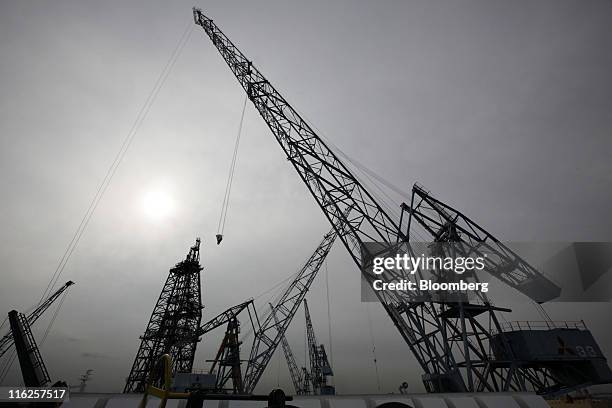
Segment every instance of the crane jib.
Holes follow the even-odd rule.
[[[198,9],[194,8],[194,22],[203,28],[255,106],[331,224],[356,264],[361,270],[361,250],[364,242],[374,241],[391,243],[406,240],[398,225],[384,210],[381,206],[299,114],[221,31],[215,24]],[[427,350],[435,349],[436,345],[427,336],[421,337],[411,324],[402,318],[402,305],[377,293],[381,303],[427,374],[432,371],[430,357],[425,356]],[[245,375],[245,391],[253,388],[261,373],[262,369],[256,360],[260,357],[257,350],[252,350],[251,361],[257,374],[250,380],[248,366]],[[443,356],[436,354],[435,364],[440,364]],[[416,349],[423,346],[423,350]],[[420,341],[415,340],[419,336]]]
[[[579,377],[563,382],[555,374],[555,367],[535,361],[523,366],[509,347],[508,335],[504,333],[495,313],[503,310],[494,306],[486,299],[482,305],[459,301],[452,305],[432,301],[411,302],[405,297],[377,291],[376,296],[419,363],[423,371],[422,380],[428,392],[461,392],[527,390],[527,385],[543,394],[584,384]],[[366,278],[365,268],[362,268],[361,252],[367,243],[395,244],[407,242],[410,230],[402,231],[400,222],[391,217],[337,156],[315,132],[301,116],[215,24],[198,9],[193,8],[194,22],[203,28],[261,116],[353,259]],[[470,226],[477,226],[465,217],[455,217],[439,226],[428,217],[427,209],[415,210],[411,204],[408,210],[417,223],[421,225],[433,241],[443,240],[464,243],[457,227],[462,222]],[[519,265],[521,270],[517,273],[505,272],[501,279],[515,288],[523,276],[539,277],[537,273],[501,245],[498,252],[507,262],[503,265],[496,262],[495,267]],[[259,379],[268,359],[267,351],[262,353],[254,348],[246,371],[245,390],[252,390]],[[433,209],[436,217],[448,217],[447,210],[437,204]],[[280,337],[262,335],[261,342],[277,345]],[[476,318],[481,315],[488,318],[488,329]],[[280,322],[284,322],[283,308],[275,310]],[[488,345],[495,345],[499,354],[492,357]],[[487,240],[488,234],[478,235],[477,240]],[[413,195],[423,193],[413,188]]]

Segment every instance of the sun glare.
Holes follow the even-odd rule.
[[[174,203],[171,197],[167,193],[159,191],[150,191],[143,198],[142,206],[145,214],[148,218],[158,221],[166,218],[174,212]]]

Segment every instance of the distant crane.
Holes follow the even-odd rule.
[[[304,367],[298,368],[295,357],[285,336],[284,333],[281,340],[281,343],[292,381],[295,391],[297,395],[310,395],[310,383],[311,379],[307,369]],[[276,324],[278,324],[278,320],[275,315],[273,306],[270,303],[270,307]]]
[[[239,339],[240,327],[240,323],[237,316],[246,310],[248,313],[253,330],[257,330],[258,326],[258,318],[252,299],[229,308],[204,324],[197,332],[199,337],[223,325],[226,325],[226,331],[214,360],[207,360],[213,363],[209,371],[209,375],[214,375],[215,381],[214,391],[219,392],[225,392],[230,391],[236,394],[240,394],[244,393],[244,387],[241,366],[240,347],[242,343]],[[232,389],[228,388],[228,383],[231,378],[232,382]]]
[[[198,9],[193,8],[194,22],[203,28],[261,116],[339,237],[368,283],[372,284],[374,277],[366,272],[368,266],[361,263],[366,242],[378,242],[388,246],[408,241],[413,229],[402,230],[401,220],[389,214],[302,117],[218,27],[213,21]],[[497,312],[510,310],[495,307],[486,300],[483,306],[466,303],[456,307],[431,299],[415,302],[411,294],[400,292],[376,291],[376,296],[423,370],[422,381],[429,392],[478,391],[484,390],[499,391],[524,390],[531,388],[541,393],[549,393],[590,383],[605,381],[609,370],[601,353],[597,354],[597,365],[603,375],[587,371],[576,377],[563,376],[563,368],[556,373],[549,372],[544,380],[534,378],[532,367],[538,367],[538,361],[531,361],[531,365],[518,363],[505,334],[500,333],[496,362],[479,355],[470,343],[486,340],[477,335],[468,339],[471,328],[462,326],[462,322],[477,325],[478,333],[490,333],[490,328],[483,327],[475,318],[484,312],[492,318]],[[488,262],[486,270],[514,288],[531,288],[537,285],[541,288],[539,302],[551,299],[560,289],[515,254],[498,247],[496,254],[502,255]],[[436,217],[444,217],[439,230],[431,227],[424,230],[435,240],[458,241],[466,245],[488,239],[492,236],[481,228],[482,234],[476,234],[474,240],[468,239],[470,231],[458,234],[455,221],[464,219],[445,218],[443,212],[436,211]],[[251,374],[247,368],[247,390],[260,377],[261,365]],[[456,360],[462,354],[463,362]],[[580,336],[589,337],[583,331]],[[581,366],[574,361],[573,367]],[[582,361],[593,362],[584,357]]]
[[[337,236],[334,228],[323,237],[323,238],[316,250],[306,262],[276,303],[272,307],[272,311],[264,320],[254,336],[247,367],[244,376],[244,393],[252,393],[274,353],[280,343],[300,304],[303,300],[313,281],[328,255]]]
[[[86,374],[81,375],[80,380],[80,382],[78,386],[78,392],[82,393],[85,392],[86,386],[87,384],[90,380],[92,376],[93,370],[91,369],[87,369],[85,373]]]
[[[229,391],[238,394],[248,394],[252,393],[285,333],[305,295],[329,253],[337,235],[334,228],[323,237],[318,246],[273,306],[273,312],[260,322],[252,306],[252,300],[230,308],[200,327],[201,314],[199,266],[199,238],[186,259],[171,270],[146,330],[125,387],[124,392],[142,392],[149,374],[161,354],[172,352],[177,354],[180,358],[174,357],[173,375],[181,373],[191,373],[196,345],[202,335],[222,325],[227,325],[226,334],[215,358],[209,375],[215,375],[216,385],[212,388],[225,392]],[[249,310],[254,331],[254,338],[244,374],[242,374],[240,354],[241,342],[238,338],[240,324],[236,316],[243,310]],[[228,381],[232,379],[232,388],[228,389]]]
[[[67,281],[65,284],[52,294],[43,302],[35,308],[32,312],[27,315],[26,319],[29,326],[32,326],[42,315],[70,286],[74,285],[74,281]],[[8,351],[14,343],[13,332],[9,330],[0,340],[0,357]]]
[[[333,372],[330,364],[323,344],[318,344],[311,319],[307,301],[304,298],[304,306],[306,325],[308,349],[309,353],[311,382],[313,387],[314,394],[321,395],[335,395],[335,388],[332,386],[327,384],[327,376],[333,376]]]
[[[271,306],[271,313],[261,322],[257,319],[254,325],[254,336],[246,368],[241,378],[235,375],[239,370],[240,359],[235,358],[238,354],[240,344],[234,336],[230,337],[235,340],[228,343],[223,340],[227,347],[222,347],[219,351],[229,352],[233,350],[231,354],[234,377],[232,377],[234,385],[233,392],[248,394],[252,393],[271,359],[276,349],[283,339],[286,331],[301,303],[329,253],[337,235],[334,229],[325,234],[321,242],[284,291],[277,302]],[[231,317],[236,315],[246,307],[245,303],[233,307],[237,310],[229,309],[199,329],[197,334],[201,335],[222,324],[230,323]],[[226,384],[228,377],[218,373],[218,386]],[[219,353],[215,360],[226,361],[222,357]],[[229,330],[236,335],[236,328]],[[240,380],[240,386],[236,386]],[[228,348],[228,344],[233,346]]]
[[[307,346],[310,365],[310,371],[305,367],[298,368],[295,357],[285,336],[282,337],[281,343],[290,373],[291,378],[297,395],[308,395],[312,393],[319,395],[331,395],[335,394],[335,390],[333,386],[327,385],[327,376],[333,375],[329,361],[323,344],[318,344],[314,330],[306,298],[303,301],[305,315],[307,338]],[[273,316],[276,318],[273,311]]]
[[[277,302],[271,306],[271,313],[260,323],[257,317],[256,324],[251,317],[254,330],[254,337],[246,367],[242,377],[235,374],[240,372],[240,359],[237,358],[240,344],[234,336],[237,332],[236,324],[230,331],[231,342],[224,341],[217,357],[214,361],[226,361],[232,368],[234,388],[232,392],[248,394],[252,393],[271,359],[276,349],[283,339],[286,331],[301,303],[329,253],[337,235],[333,229],[323,237],[319,245],[284,291]],[[200,328],[197,333],[201,335],[223,324],[231,322],[235,316],[246,307],[249,301],[229,309]],[[218,387],[227,383],[227,376],[217,373]],[[232,364],[226,359],[222,358],[223,353],[230,353]],[[302,378],[310,378],[309,374],[304,373]],[[220,367],[224,365],[216,365]]]

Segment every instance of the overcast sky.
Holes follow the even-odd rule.
[[[417,181],[506,241],[611,241],[612,163],[612,2],[605,0],[495,1],[279,1],[211,1],[198,4],[301,113],[342,150],[406,191]],[[204,319],[265,290],[297,270],[330,226],[252,106],[248,105],[223,245],[213,244],[244,93],[203,31],[195,27],[61,278],[76,281],[42,349],[51,377],[75,383],[86,368],[95,370],[90,391],[121,391],[146,324],[169,268],[183,258],[197,235],[202,237]],[[2,194],[0,217],[0,311],[25,310],[37,302],[139,110],[186,27],[193,24],[190,1],[14,1],[0,0],[0,186]],[[380,306],[360,303],[359,277],[344,248],[337,245],[328,259],[333,361],[338,392],[377,392],[372,350],[375,345],[382,391],[391,392],[406,379],[414,392],[422,389],[419,368]],[[553,319],[586,320],[608,356],[612,356],[612,336],[608,325],[611,304],[550,306]],[[322,274],[312,287],[312,312],[320,342],[329,343],[325,278]],[[143,198],[158,191],[174,201],[174,210],[165,217],[154,219],[143,210]],[[278,384],[290,390],[286,366],[279,352],[261,382],[262,392]],[[303,365],[303,319],[301,310],[287,337]],[[203,369],[217,343],[204,339],[195,366]],[[535,318],[534,311],[518,304],[516,318]],[[50,317],[40,320],[35,333],[39,339]],[[15,368],[6,382],[16,382],[19,374]]]

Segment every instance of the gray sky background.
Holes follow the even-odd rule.
[[[416,180],[506,241],[611,241],[612,154],[612,3],[608,1],[385,1],[261,1],[199,2],[200,6],[305,116],[344,151],[408,192]],[[170,267],[184,256],[196,236],[202,236],[204,319],[263,291],[295,272],[330,227],[256,112],[248,105],[225,238],[222,247],[213,243],[243,98],[242,90],[202,30],[196,27],[106,194],[61,279],[76,281],[42,350],[52,377],[75,383],[85,369],[95,369],[90,391],[119,391],[123,386],[148,318]],[[0,312],[27,308],[36,303],[122,141],[183,31],[193,20],[189,1],[0,1],[0,259],[1,265]],[[334,362],[338,392],[377,392],[376,377],[372,359],[371,322],[383,392],[394,391],[406,379],[414,392],[422,389],[419,369],[380,306],[360,303],[359,277],[344,248],[338,245],[328,259]],[[547,308],[555,320],[586,320],[607,355],[612,357],[612,337],[609,326],[610,304],[556,305]],[[176,211],[167,219],[154,222],[142,212],[142,196],[155,189],[167,192],[176,202]],[[312,289],[312,311],[320,341],[329,343],[325,279],[317,279]],[[261,391],[279,384],[290,390],[285,362],[279,352],[261,382]],[[301,310],[288,336],[299,359],[303,361],[303,319]],[[203,341],[195,367],[204,367],[218,341]],[[518,299],[514,319],[539,318]],[[51,314],[35,330],[39,338]],[[15,369],[7,381],[19,378]]]

